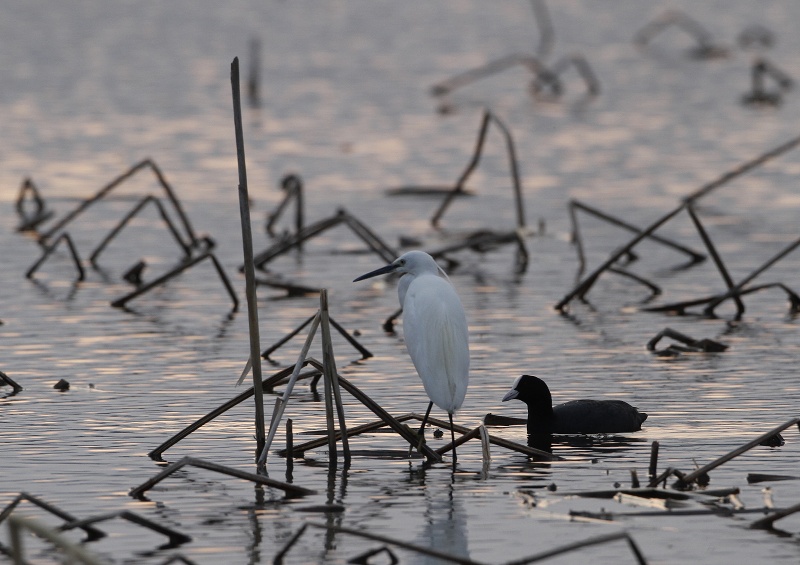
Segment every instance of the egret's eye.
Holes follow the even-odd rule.
[[[401,266],[405,265],[406,261],[403,259],[399,261],[399,265]]]

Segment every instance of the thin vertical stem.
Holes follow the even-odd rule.
[[[250,344],[250,355],[254,386],[256,439],[257,443],[256,452],[257,456],[263,452],[266,441],[265,434],[260,346],[253,253],[246,168],[242,124],[238,56],[233,61],[231,67],[231,77],[235,131],[239,179],[238,187],[240,208],[245,272]]]
[[[325,370],[325,378],[330,380],[331,386],[330,390],[333,394],[336,406],[339,425],[342,438],[342,447],[346,465],[350,464],[350,453],[343,405],[340,390],[338,376],[332,344],[330,326],[330,321],[327,296],[327,289],[321,289],[320,299],[321,326],[323,342],[323,363]]]

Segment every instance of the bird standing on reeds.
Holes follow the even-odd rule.
[[[403,329],[405,341],[409,354],[430,400],[420,431],[420,436],[424,435],[424,428],[434,403],[448,414],[453,442],[454,438],[452,415],[461,407],[466,394],[469,378],[469,342],[466,316],[460,299],[446,274],[430,255],[421,251],[409,251],[390,264],[356,278],[354,282],[380,275],[394,272],[403,274],[398,285],[399,301],[403,311]],[[454,446],[452,459],[455,465],[456,455]]]

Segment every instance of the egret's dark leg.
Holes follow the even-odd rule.
[[[428,406],[418,433],[419,438],[417,448],[418,452],[420,450],[424,439],[424,429],[428,419],[434,402],[430,401]],[[413,448],[413,446],[409,446],[409,456]]]
[[[448,413],[450,426],[451,436],[451,440],[453,443],[453,468],[455,471],[456,462],[457,460],[454,433],[452,413]]]

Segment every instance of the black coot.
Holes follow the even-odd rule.
[[[535,376],[523,375],[518,377],[510,391],[503,397],[503,401],[518,399],[528,404],[528,417],[527,426],[529,434],[553,433],[558,434],[586,434],[631,432],[641,430],[641,424],[646,420],[647,415],[624,401],[616,400],[576,400],[553,406],[550,391],[546,383]]]

